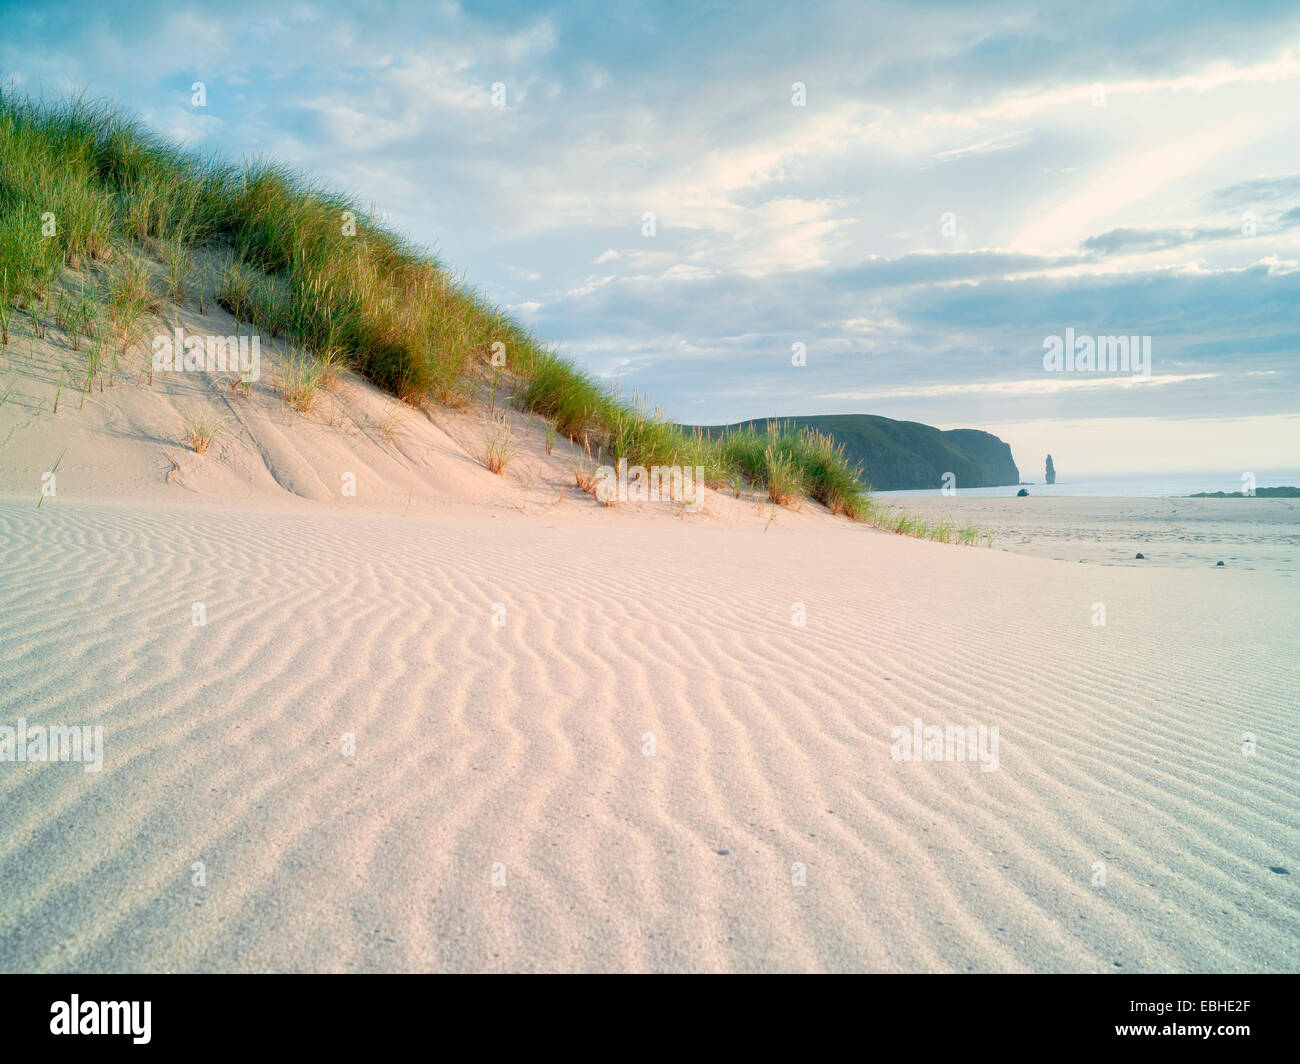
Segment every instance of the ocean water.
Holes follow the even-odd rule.
[[[1186,496],[1200,492],[1233,492],[1242,490],[1242,471],[1210,473],[1178,473],[1141,476],[1120,474],[1105,477],[1085,478],[1058,478],[1057,483],[1050,486],[1040,482],[1024,484],[1032,495],[1047,496],[1160,498]],[[1300,486],[1300,467],[1287,471],[1266,471],[1254,470],[1257,488],[1285,485]],[[1016,495],[1019,488],[1015,486],[962,489],[958,482],[958,497],[1003,497]],[[871,493],[881,498],[940,497],[942,493],[938,487],[931,489],[914,489]]]

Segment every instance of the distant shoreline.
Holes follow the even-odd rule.
[[[1226,568],[1300,575],[1296,546],[1300,529],[1300,507],[1294,497],[1266,497],[1250,503],[1210,498],[1190,499],[1184,496],[1155,498],[1045,495],[1038,494],[1025,498],[960,493],[956,496],[887,500],[932,523],[947,520],[955,524],[971,524],[991,534],[994,553],[1000,550],[1068,562],[1118,566],[1216,568],[1221,560]]]
[[[1242,482],[1238,475],[1212,474],[1198,475],[1176,474],[1166,476],[1120,476],[1059,480],[1052,486],[1038,481],[1022,481],[1019,485],[994,488],[978,488],[963,485],[959,477],[954,491],[945,496],[941,487],[872,492],[873,497],[902,504],[909,499],[968,497],[987,498],[1014,498],[1018,490],[1025,489],[1031,498],[1085,498],[1208,499],[1241,497]],[[1257,483],[1274,485],[1255,489],[1253,496],[1280,499],[1300,498],[1300,487],[1291,486],[1299,483],[1292,471],[1268,471],[1266,475],[1257,475]]]
[[[1239,498],[1252,497],[1275,498],[1300,498],[1300,487],[1289,486],[1257,488],[1253,493],[1247,494],[1240,491],[1232,492],[1201,492],[1186,496],[1188,498]]]

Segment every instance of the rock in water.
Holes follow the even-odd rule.
[[[1026,489],[1022,488],[1017,492],[1017,497],[1028,497],[1030,493]]]
[[[1225,563],[1221,560],[1217,563],[1216,567],[1224,567]]]
[[[1140,552],[1136,554],[1136,559],[1145,559],[1145,558],[1144,554]]]

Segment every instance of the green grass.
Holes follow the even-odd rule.
[[[184,236],[182,232],[176,241],[168,246],[165,256],[167,297],[173,303],[178,305],[184,303],[187,293],[188,276],[193,267],[194,261],[193,251],[184,244]]]
[[[820,502],[833,512],[860,521],[866,518],[869,497],[862,485],[858,471],[850,466],[841,448],[829,436],[810,430],[770,422],[763,433],[751,425],[722,434],[717,440],[723,469],[739,472],[748,482],[766,490],[771,501],[784,505],[796,495],[805,495]],[[700,433],[702,446],[712,442]],[[734,479],[725,483],[734,488]]]
[[[9,340],[9,330],[12,312],[12,295],[7,286],[8,277],[7,270],[0,277],[0,345],[8,346]]]
[[[320,393],[326,381],[327,366],[321,360],[309,358],[295,352],[286,360],[273,386],[285,405],[303,415],[310,414],[321,398]]]
[[[161,302],[138,255],[141,249],[162,262],[166,295],[175,303],[186,298],[196,250],[226,249],[216,299],[242,324],[288,337],[296,349],[325,366],[323,373],[295,354],[280,384],[286,403],[303,412],[311,410],[322,383],[345,364],[404,402],[466,406],[489,371],[499,372],[518,407],[542,416],[599,462],[628,458],[630,465],[703,466],[706,484],[720,488],[749,483],[786,505],[807,496],[859,522],[875,513],[857,471],[827,435],[789,425],[729,432],[716,439],[700,431],[685,431],[635,396],[630,402],[543,344],[451,273],[427,251],[381,225],[354,200],[265,159],[237,165],[174,147],[113,106],[80,98],[53,104],[0,91],[0,343],[7,343],[11,313],[47,298],[67,267],[107,274],[108,314],[104,338],[83,313],[77,330],[92,335],[83,388],[89,389],[105,365],[102,348],[114,347],[110,373],[139,340],[144,318]],[[205,432],[186,426],[192,446],[206,448]],[[505,345],[505,366],[490,358],[494,344]]]
[[[906,511],[883,506],[869,499],[862,519],[874,526],[897,534],[940,542],[972,546],[982,541],[987,547],[992,547],[993,535],[974,525],[959,526],[950,518],[931,520]]]

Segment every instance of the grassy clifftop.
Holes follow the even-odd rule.
[[[766,423],[777,422],[801,430],[827,434],[841,448],[849,461],[860,467],[870,487],[879,491],[942,487],[944,473],[952,472],[958,488],[1016,485],[1020,476],[1008,445],[997,437],[979,430],[962,429],[942,431],[927,425],[872,415],[855,414],[761,419],[732,426],[707,426],[702,430],[711,437],[746,428],[762,430]]]

